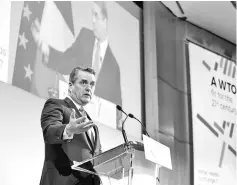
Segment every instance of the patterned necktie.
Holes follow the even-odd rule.
[[[93,128],[90,128],[87,132],[93,144],[95,142],[94,137],[95,139],[94,135],[94,131]],[[85,111],[83,107],[80,107],[79,109],[79,113],[80,112],[82,116],[86,116],[87,117],[86,111]],[[88,121],[88,120],[89,119],[85,120]]]
[[[96,78],[98,77],[101,67],[102,62],[101,61],[101,53],[100,44],[97,40],[95,51],[93,65],[93,69],[95,70],[96,74]]]

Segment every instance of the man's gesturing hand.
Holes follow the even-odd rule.
[[[85,116],[78,118],[75,117],[75,112],[74,108],[72,114],[71,112],[70,120],[66,127],[66,131],[68,135],[76,134],[80,134],[87,131],[88,130],[94,126],[96,125],[92,122],[94,121],[86,121],[86,116]]]

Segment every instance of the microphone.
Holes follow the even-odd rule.
[[[129,113],[128,115],[124,110],[123,110],[121,106],[117,105],[116,108],[120,111],[122,112],[129,117],[134,119],[138,121],[141,125],[143,130],[148,137],[150,137],[147,131],[146,130],[145,126],[143,125],[141,121],[137,119],[134,115]]]
[[[124,129],[124,124],[127,119],[129,116],[130,115],[123,111],[123,110],[121,106],[117,105],[116,107],[119,111],[123,112],[126,116],[126,117],[122,123],[122,132],[124,140],[126,145],[128,145],[128,141],[127,137],[126,132]]]
[[[126,115],[128,114],[124,111],[123,110],[121,106],[117,105],[116,108],[120,111],[124,113]]]
[[[124,140],[126,145],[128,145],[128,141],[126,133],[124,129],[124,124],[127,119],[129,116],[128,114],[122,124],[122,132]]]
[[[137,119],[134,115],[129,113],[128,115],[129,117],[134,119],[138,121],[141,125],[143,129],[143,130],[148,137],[150,137],[147,131],[146,130],[145,126],[143,125],[141,121]]]

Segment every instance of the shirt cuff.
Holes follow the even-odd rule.
[[[69,136],[66,132],[66,126],[63,133],[63,140],[72,139],[73,139],[74,134],[70,135]]]

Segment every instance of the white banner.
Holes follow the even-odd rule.
[[[190,80],[191,86],[192,111],[193,127],[194,164],[194,185],[233,185],[237,184],[236,177],[236,113],[237,115],[236,106],[236,65],[234,62],[227,59],[216,54],[191,43],[189,43]]]

